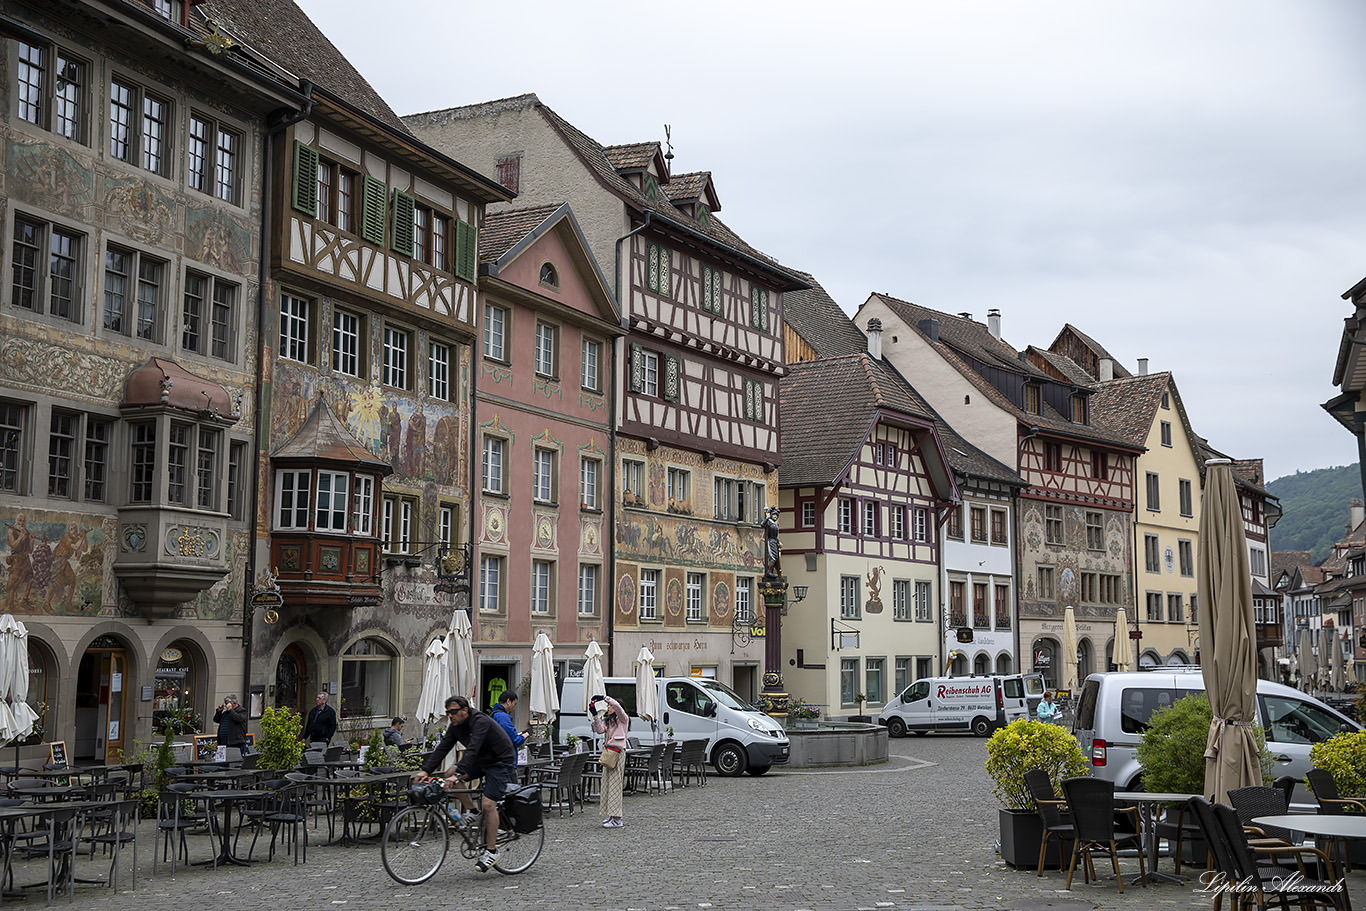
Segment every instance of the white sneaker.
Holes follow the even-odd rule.
[[[615,817],[608,817],[602,824],[602,828],[610,828],[615,827],[614,821]]]
[[[485,849],[476,863],[476,869],[480,872],[485,872],[494,866],[499,861],[499,856],[496,852]]]

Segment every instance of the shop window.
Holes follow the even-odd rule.
[[[204,729],[204,718],[202,712],[202,662],[198,660],[198,650],[186,640],[178,640],[163,650],[158,658],[154,679],[153,728],[155,733],[196,733]]]
[[[341,667],[341,716],[386,718],[393,715],[391,695],[394,691],[393,680],[397,665],[397,654],[388,644],[377,638],[365,638],[354,643],[343,653]]]

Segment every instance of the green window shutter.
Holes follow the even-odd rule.
[[[630,347],[630,388],[632,392],[640,393],[643,389],[644,367],[644,353],[642,347],[633,343]]]
[[[662,296],[667,298],[671,297],[671,274],[670,253],[668,249],[660,247],[658,293]]]
[[[456,221],[456,248],[455,273],[457,277],[467,282],[474,283],[477,269],[477,229],[474,225],[461,221]]]
[[[317,186],[319,163],[319,154],[314,148],[295,140],[294,149],[294,176],[292,202],[294,208],[308,215],[316,217],[317,211]]]
[[[395,190],[393,206],[393,228],[392,249],[406,256],[413,257],[415,247],[415,199],[402,191]]]
[[[751,285],[750,292],[750,314],[749,323],[752,328],[759,328],[758,303],[758,290],[755,286]]]
[[[365,240],[377,245],[384,245],[386,240],[386,213],[388,201],[386,183],[366,174],[363,179],[361,226],[361,235]]]
[[[668,401],[677,402],[680,397],[680,362],[677,356],[669,355],[665,357],[663,397]]]

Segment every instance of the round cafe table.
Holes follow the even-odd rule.
[[[238,803],[259,800],[271,796],[271,792],[259,790],[205,790],[186,792],[185,797],[206,802],[206,813],[212,815],[215,802],[223,806],[223,818],[220,833],[220,854],[211,861],[202,863],[212,863],[216,865],[228,865],[249,866],[250,861],[239,858],[231,851],[231,814],[233,806]]]
[[[1160,792],[1117,791],[1112,795],[1116,803],[1133,803],[1138,805],[1141,825],[1148,855],[1148,870],[1147,877],[1149,881],[1173,883],[1182,883],[1187,881],[1181,877],[1161,872],[1157,870],[1160,839],[1157,835],[1156,825],[1158,805],[1168,803],[1183,804],[1200,795],[1184,793]]]

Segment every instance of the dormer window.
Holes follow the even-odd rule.
[[[559,279],[557,271],[552,263],[546,262],[540,267],[539,280],[540,284],[555,290],[559,290]]]
[[[1086,397],[1080,394],[1074,394],[1071,398],[1072,423],[1087,424],[1087,402]]]
[[[1038,385],[1033,383],[1027,383],[1024,387],[1024,410],[1030,414],[1040,414],[1040,390]]]

